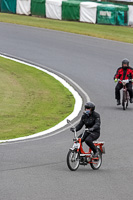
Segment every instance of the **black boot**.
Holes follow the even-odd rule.
[[[117,99],[117,105],[120,105],[121,104],[119,99],[118,101]]]
[[[130,103],[133,103],[133,98],[130,98]]]
[[[99,153],[98,149],[97,149],[93,156],[95,158],[97,158],[99,154]]]

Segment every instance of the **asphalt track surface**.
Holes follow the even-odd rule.
[[[96,105],[96,111],[100,113],[102,122],[101,129],[101,136],[99,140],[104,140],[106,145],[106,153],[103,157],[103,162],[101,168],[96,171],[92,170],[89,166],[80,166],[76,172],[72,172],[67,168],[66,161],[66,157],[68,150],[72,144],[72,138],[73,134],[67,129],[54,136],[37,138],[33,140],[0,144],[0,200],[54,200],[64,200],[78,200],[95,199],[99,200],[103,199],[108,200],[129,200],[133,199],[133,160],[132,156],[133,148],[133,127],[132,123],[133,115],[133,105],[130,104],[127,110],[123,111],[121,106],[117,107],[114,97],[114,89],[115,85],[113,81],[113,77],[117,68],[121,65],[121,60],[126,57],[130,60],[130,63],[133,67],[133,45],[124,43],[106,40],[49,30],[9,24],[0,23],[0,52],[35,63],[41,66],[46,66],[51,69],[59,72],[70,78],[82,87]],[[85,102],[85,97],[83,96]]]

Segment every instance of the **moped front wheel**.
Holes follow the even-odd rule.
[[[126,110],[126,102],[122,101],[123,110]]]
[[[123,110],[126,110],[127,106],[126,96],[126,92],[124,90],[123,93],[123,97],[122,102]]]
[[[91,168],[95,170],[99,169],[102,163],[102,154],[100,149],[98,149],[99,153],[98,152],[98,156],[99,157],[95,158],[92,157],[90,164]]]
[[[128,100],[127,98],[126,107],[127,109],[128,106]]]
[[[76,171],[78,169],[79,165],[79,153],[76,151],[69,150],[68,154],[67,155],[67,164],[68,168],[72,171]]]

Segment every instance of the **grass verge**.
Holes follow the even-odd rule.
[[[23,64],[0,57],[0,113],[0,140],[15,138],[30,135],[47,129],[54,126],[65,118],[73,111],[74,105],[74,99],[72,95],[60,82],[56,80],[52,77],[45,73],[41,71]],[[63,105],[65,101],[65,106]]]
[[[91,36],[101,38],[119,41],[130,43],[133,43],[133,28],[129,27],[118,26],[106,25],[92,24],[77,22],[69,21],[51,20],[53,19],[42,18],[30,16],[26,16],[20,15],[10,14],[0,13],[0,22],[2,22],[18,24],[24,25],[37,27],[56,30],[62,31],[79,34]]]

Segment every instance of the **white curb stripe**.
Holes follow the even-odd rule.
[[[67,123],[66,119],[72,120],[76,117],[77,117],[82,107],[82,103],[83,103],[81,96],[79,95],[77,91],[75,91],[73,87],[68,84],[65,80],[61,78],[57,75],[53,73],[39,67],[20,60],[16,59],[0,54],[1,57],[11,60],[27,65],[31,67],[33,67],[48,74],[52,76],[61,83],[71,92],[75,99],[75,103],[73,112],[66,118],[63,121],[51,128],[47,130],[31,135],[25,137],[21,137],[13,139],[5,140],[0,140],[0,142],[7,142],[23,140],[33,138],[40,136],[42,136],[52,132],[60,128],[61,128],[67,124]]]

